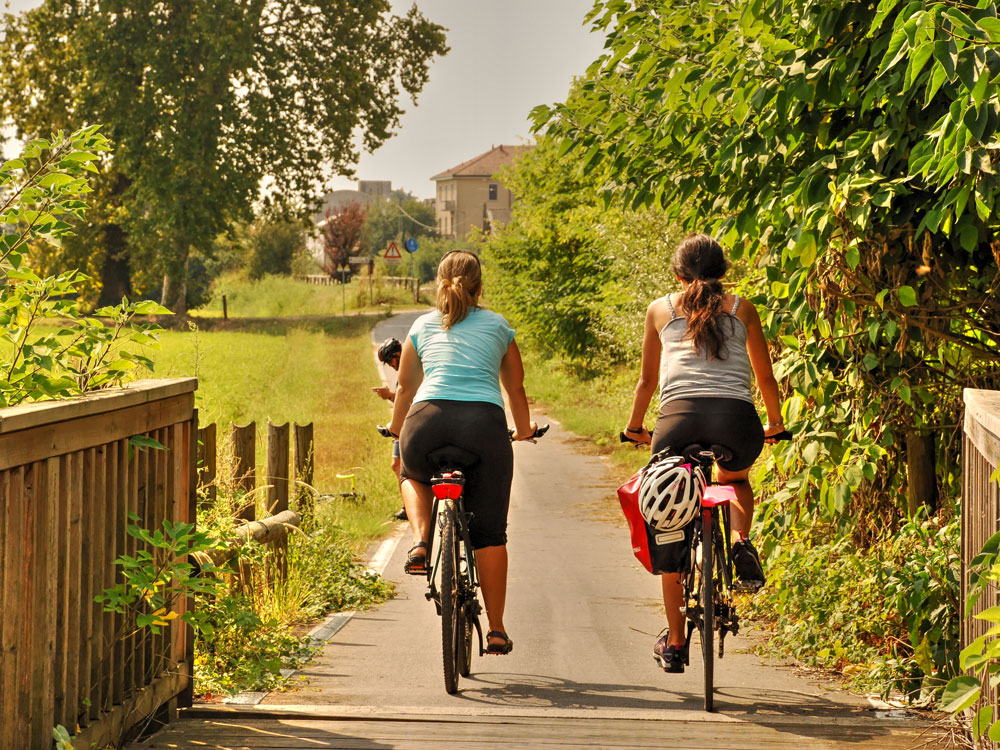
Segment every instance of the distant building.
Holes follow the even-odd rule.
[[[473,227],[488,232],[509,221],[513,200],[512,193],[497,180],[496,175],[502,168],[533,147],[527,146],[499,145],[489,151],[430,178],[436,183],[435,209],[439,234],[444,237],[453,238],[464,237]]]
[[[391,181],[360,180],[358,184],[358,191],[363,194],[386,199],[390,199],[392,194],[392,185]]]
[[[345,189],[335,190],[326,194],[319,210],[313,216],[314,231],[307,241],[307,248],[311,256],[322,266],[325,256],[322,235],[323,228],[326,222],[326,214],[328,210],[338,212],[351,203],[355,202],[365,206],[376,200],[391,198],[392,186],[391,181],[360,180],[357,190]]]

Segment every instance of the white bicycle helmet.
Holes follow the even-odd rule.
[[[659,531],[670,531],[683,528],[696,517],[706,485],[705,479],[700,467],[689,464],[682,457],[668,456],[651,465],[644,473],[640,482],[639,501],[640,512],[648,523]]]

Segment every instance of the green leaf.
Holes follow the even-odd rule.
[[[970,707],[979,699],[981,687],[980,681],[974,677],[966,675],[961,675],[950,680],[943,691],[939,708],[943,711],[951,713],[956,713]]]
[[[142,435],[137,435],[129,438],[129,445],[133,447],[141,449],[146,448],[151,448],[157,450],[166,450],[166,446],[165,446],[156,440],[150,437]]]
[[[915,291],[912,287],[905,285],[899,288],[897,293],[901,304],[907,307],[911,307],[917,305],[917,296]]]
[[[993,706],[983,706],[977,713],[972,722],[972,729],[973,733],[976,737],[980,737],[988,732],[993,718]]]

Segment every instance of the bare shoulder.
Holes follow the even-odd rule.
[[[666,297],[661,297],[654,300],[647,306],[646,319],[652,323],[659,332],[666,323],[671,319],[670,309]]]
[[[740,297],[739,305],[736,311],[736,317],[744,323],[749,328],[752,326],[760,326],[760,318],[757,310],[753,303],[744,297]],[[735,303],[735,295],[727,295],[727,304],[731,305]]]

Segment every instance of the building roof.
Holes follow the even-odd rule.
[[[526,151],[530,150],[534,146],[499,145],[484,153],[436,175],[430,179],[437,180],[461,177],[492,177],[504,166]]]

